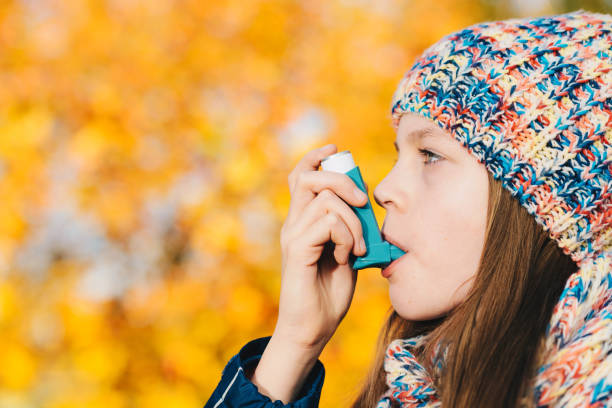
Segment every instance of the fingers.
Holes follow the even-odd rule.
[[[320,164],[321,160],[330,155],[336,153],[337,147],[333,144],[332,144],[315,149],[307,153],[298,163],[288,177],[289,186],[291,194],[293,194],[298,175],[304,172],[309,171],[317,170]]]
[[[323,245],[331,239],[335,244],[334,256],[339,263],[347,263],[351,250],[357,255],[365,255],[366,251],[365,245],[361,246],[363,234],[361,222],[349,206],[363,207],[368,201],[368,195],[359,189],[353,180],[345,174],[328,171],[318,170],[321,160],[336,152],[336,145],[330,145],[308,152],[296,166],[288,178],[290,191],[292,196],[288,215],[281,231],[281,247],[287,248],[302,240],[307,236],[321,240],[302,242],[312,248]],[[319,230],[327,226],[327,232]],[[338,222],[343,225],[338,226]]]
[[[365,255],[366,251],[365,245],[362,246],[361,242],[363,235],[362,224],[352,209],[335,194],[328,189],[325,189],[309,204],[300,216],[290,228],[289,236],[283,237],[288,240],[294,239],[305,234],[316,222],[327,214],[334,213],[344,224],[349,230],[351,237],[351,242],[348,242],[347,254],[353,251],[356,256]]]
[[[330,240],[335,243],[334,258],[338,264],[348,264],[349,256],[353,243],[353,237],[349,229],[341,218],[335,213],[331,212],[320,218],[309,228],[305,232],[298,240],[302,240],[309,243],[318,242],[323,245]]]
[[[367,195],[359,189],[353,180],[345,174],[338,173],[327,171],[308,171],[299,174],[297,177],[287,219],[289,223],[294,222],[304,211],[307,205],[319,194],[326,189],[330,190],[347,203],[351,205],[360,207],[366,204],[368,200]]]

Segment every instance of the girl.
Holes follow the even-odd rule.
[[[425,51],[401,81],[393,97],[391,109],[398,157],[392,170],[374,191],[374,199],[388,211],[382,229],[383,237],[407,253],[381,272],[388,281],[392,309],[380,335],[375,361],[352,407],[509,407],[524,406],[609,407],[612,390],[612,202],[612,128],[612,16],[579,11],[562,15],[481,23],[445,37]],[[325,372],[318,358],[350,306],[357,276],[348,255],[364,255],[361,225],[349,205],[363,205],[367,201],[347,175],[316,170],[322,159],[337,151],[334,145],[308,152],[290,174],[291,207],[280,234],[283,257],[279,314],[273,336],[249,342],[228,364],[206,407],[317,407]]]

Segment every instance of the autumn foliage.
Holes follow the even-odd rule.
[[[10,0],[0,3],[0,309],[0,406],[61,408],[202,407],[219,380],[224,365],[248,340],[272,334],[277,310],[281,266],[279,232],[291,202],[286,177],[305,151],[329,143],[351,150],[371,191],[391,168],[394,156],[388,108],[395,86],[418,54],[445,34],[487,18],[476,0],[405,1],[123,0]],[[321,358],[327,370],[321,406],[344,406],[364,374],[388,303],[386,284],[376,268],[361,270],[352,307]],[[385,213],[376,205],[380,225]]]

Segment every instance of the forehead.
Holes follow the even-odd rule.
[[[401,143],[402,140],[411,141],[411,140],[416,142],[426,138],[437,139],[441,139],[441,134],[433,129],[429,127],[424,127],[411,130],[407,132],[402,133],[398,132],[396,139],[393,144],[397,150],[398,148],[398,140]]]
[[[432,133],[445,132],[439,126],[438,124],[431,119],[416,113],[411,112],[407,112],[402,115],[398,124],[397,132],[398,136],[404,134],[410,134],[421,129],[426,129],[432,131]]]
[[[394,143],[395,148],[398,149],[398,144],[402,144],[404,142],[410,142],[417,143],[425,139],[443,142],[447,142],[451,140],[450,136],[434,122],[427,118],[414,114],[407,113],[402,116],[398,127],[396,140]]]

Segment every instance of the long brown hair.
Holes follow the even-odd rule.
[[[394,339],[411,337],[421,334],[428,334],[426,345],[420,350],[415,350],[415,356],[432,376],[439,397],[444,407],[516,407],[522,394],[527,391],[537,363],[537,354],[553,309],[559,298],[568,277],[578,269],[576,264],[566,255],[527,211],[489,172],[489,196],[485,242],[479,266],[471,290],[462,303],[445,316],[430,321],[409,321],[402,319],[392,308],[379,335],[373,364],[353,404],[353,408],[373,408],[386,389],[383,361],[387,345]],[[442,370],[432,367],[430,359],[438,341],[444,347],[449,346]]]

